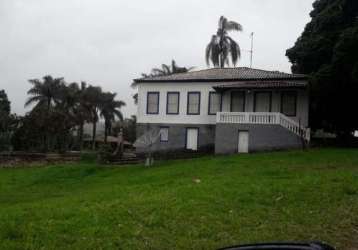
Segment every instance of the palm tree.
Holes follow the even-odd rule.
[[[120,121],[123,121],[123,116],[120,110],[126,104],[122,101],[119,101],[115,100],[115,98],[117,94],[113,93],[107,92],[102,94],[102,102],[100,108],[100,116],[104,118],[105,122],[105,133],[104,142],[107,143],[107,136],[110,134],[111,128],[112,123],[115,122],[115,118],[117,117]]]
[[[143,74],[141,74],[143,78],[145,78],[157,76],[161,76],[174,74],[179,73],[183,73],[191,71],[195,67],[180,67],[176,64],[175,60],[172,60],[171,65],[162,64],[161,67],[162,68],[153,68],[150,74],[141,73]]]
[[[228,36],[228,32],[233,31],[241,31],[243,30],[242,26],[238,23],[233,21],[229,21],[222,15],[219,20],[218,29],[216,35],[213,35],[210,42],[207,46],[206,51],[206,61],[209,66],[211,62],[215,67],[219,67],[224,68],[225,64],[229,66],[230,65],[229,56],[233,65],[235,66],[237,62],[241,55],[241,51],[238,43]]]
[[[83,98],[82,102],[84,106],[88,111],[90,115],[90,119],[89,119],[92,123],[93,124],[92,135],[92,149],[95,149],[95,140],[97,127],[97,123],[99,118],[98,114],[102,101],[102,95],[103,93],[101,87],[95,87],[90,85],[90,86],[86,88],[83,94]]]
[[[84,103],[88,108],[90,115],[90,120],[92,123],[92,149],[96,149],[96,136],[97,124],[99,117],[98,118],[98,113],[102,100],[102,91],[101,87],[95,87],[90,85],[85,91],[84,96]]]
[[[38,79],[33,79],[28,81],[34,86],[26,93],[30,96],[26,102],[25,107],[36,103],[36,106],[46,107],[47,110],[50,110],[51,106],[58,102],[62,86],[64,82],[63,78],[54,78],[51,76],[45,76],[42,81]]]
[[[82,150],[83,142],[84,126],[85,122],[90,122],[92,121],[91,102],[87,93],[86,94],[87,88],[87,83],[85,82],[81,82],[80,86],[77,87],[75,98],[76,98],[76,105],[75,105],[73,110],[74,116],[74,120],[75,120],[78,127],[77,134],[77,141],[79,149]]]
[[[65,84],[63,78],[54,78],[51,76],[45,76],[42,81],[38,79],[33,79],[28,81],[34,86],[26,93],[30,96],[26,102],[25,107],[30,105],[35,104],[34,110],[38,110],[40,112],[43,125],[44,129],[43,140],[43,148],[45,152],[48,150],[49,142],[49,131],[51,126],[51,122],[49,116],[50,116],[51,108],[55,106],[59,102],[62,89]]]

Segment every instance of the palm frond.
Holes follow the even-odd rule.
[[[240,60],[241,54],[241,50],[239,44],[231,38],[229,37],[227,37],[228,42],[229,40],[230,49],[231,59],[233,63],[233,64],[235,67],[239,58]]]
[[[118,110],[114,110],[113,113],[116,117],[119,117],[117,118],[121,121],[123,121],[123,116],[122,112]]]
[[[149,78],[150,76],[150,75],[143,73],[141,73],[141,77],[144,78]]]
[[[242,31],[243,29],[242,25],[236,22],[232,21],[227,21],[224,28],[226,29],[224,30],[231,31]]]
[[[218,29],[220,29],[224,30],[225,27],[227,22],[227,18],[226,18],[223,16],[222,15],[219,19],[218,25]]]
[[[168,75],[171,73],[171,69],[170,66],[166,65],[167,64],[162,64],[162,67],[164,74]]]
[[[157,68],[153,68],[152,70],[152,74],[156,76],[166,75],[165,74],[165,72],[161,69]]]
[[[35,103],[39,102],[43,100],[43,97],[38,95],[36,96],[29,97],[25,103],[25,107],[27,107]]]
[[[220,54],[220,48],[218,40],[218,37],[215,35],[213,35],[211,40],[206,49],[206,60],[208,65],[210,65],[210,60],[215,67],[219,66],[220,58],[219,60]]]

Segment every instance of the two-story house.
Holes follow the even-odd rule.
[[[161,137],[154,143],[152,150],[161,152],[182,150],[203,151],[211,151],[219,154],[238,153],[295,148],[299,148],[310,140],[308,125],[309,100],[307,90],[307,81],[305,75],[289,74],[276,71],[268,71],[242,67],[238,68],[215,68],[165,76],[137,79],[133,81],[138,89],[137,134],[138,138],[149,131],[157,130]],[[144,152],[146,148],[137,148],[137,152]]]

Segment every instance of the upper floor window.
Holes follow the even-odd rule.
[[[166,108],[167,114],[179,114],[179,105],[180,93],[178,92],[168,92],[167,95],[167,110]]]
[[[222,101],[221,93],[213,92],[209,92],[209,107],[208,114],[211,115],[215,115],[216,113],[221,111],[221,99]]]
[[[159,114],[159,92],[148,92],[147,95],[147,114]]]
[[[281,93],[281,113],[282,113],[288,116],[296,116],[297,98],[297,92],[293,91],[285,91]]]
[[[200,100],[201,96],[200,92],[188,92],[187,101],[187,114],[190,115],[199,115],[200,113]]]
[[[230,111],[233,112],[245,112],[245,92],[243,91],[235,91],[231,92],[231,104]]]
[[[271,112],[271,98],[272,100],[271,92],[266,91],[264,92],[255,92],[254,99],[255,99],[254,104],[254,112]]]

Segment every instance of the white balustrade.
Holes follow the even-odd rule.
[[[310,130],[302,127],[295,121],[281,113],[257,112],[217,112],[217,123],[243,124],[257,124],[276,125],[280,125],[285,128],[308,141],[310,141]]]

